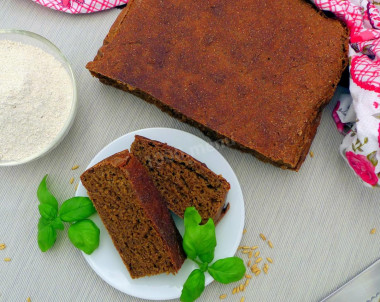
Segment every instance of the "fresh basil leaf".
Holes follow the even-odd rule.
[[[184,222],[185,228],[191,227],[192,226],[196,226],[200,224],[202,219],[195,207],[187,207],[184,214]]]
[[[38,232],[37,239],[39,247],[42,252],[45,252],[53,246],[56,240],[57,236],[57,234],[54,228],[50,223],[49,221],[42,217],[41,217],[38,224]]]
[[[68,231],[69,240],[70,239],[74,246],[83,251],[87,254],[91,254],[99,245],[99,241],[100,231],[94,222],[88,219],[86,219],[77,222],[71,225]]]
[[[59,212],[59,216],[63,221],[68,222],[72,222],[80,220],[87,218],[96,212],[92,202],[88,197],[74,197],[65,201],[61,206]]]
[[[246,272],[246,268],[242,259],[238,257],[230,257],[228,258],[221,259],[213,263],[210,267],[209,265],[208,271],[213,278],[217,281],[221,283],[227,284],[233,282],[235,282],[242,279]]]
[[[56,229],[62,230],[64,229],[64,225],[62,221],[59,217],[56,217],[52,222],[51,220],[51,225]]]
[[[204,291],[205,285],[205,273],[198,269],[194,269],[191,273],[187,279],[183,286],[182,292],[180,297],[180,301],[185,302],[192,302],[199,298],[203,291]]]
[[[184,217],[185,231],[183,239],[183,247],[185,252],[189,258],[195,260],[198,256],[201,261],[209,263],[213,260],[214,256],[214,252],[217,242],[216,243],[215,226],[213,220],[209,219],[205,225],[199,225],[200,221],[200,215],[199,218],[195,213],[191,208],[186,209]]]
[[[58,203],[56,199],[50,192],[47,188],[46,180],[48,175],[45,175],[40,184],[37,191],[37,197],[41,204],[48,204],[53,207],[57,212],[58,210]]]
[[[54,207],[49,204],[44,203],[40,203],[38,207],[40,215],[44,218],[49,220],[53,220],[55,219],[57,215],[57,211]]]

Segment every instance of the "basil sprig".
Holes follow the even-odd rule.
[[[213,278],[218,282],[226,284],[240,280],[245,275],[246,269],[243,260],[238,257],[230,257],[218,260],[210,265],[214,258],[214,252],[217,244],[216,239],[214,221],[210,218],[205,225],[200,225],[202,218],[194,207],[190,207],[185,210],[184,219],[185,231],[183,239],[183,247],[185,252],[189,258],[198,264],[199,269],[193,270],[184,284],[180,298],[181,302],[191,302],[196,300],[203,293],[205,286],[205,272],[208,271]]]
[[[63,230],[64,226],[63,222],[67,222],[72,223],[69,228],[68,233],[70,241],[79,249],[90,255],[99,245],[100,231],[96,224],[87,218],[96,212],[91,200],[87,197],[74,197],[67,200],[59,208],[57,199],[53,195],[48,189],[46,183],[47,175],[45,175],[40,184],[37,191],[37,196],[40,203],[38,207],[41,216],[38,223],[38,232],[37,239],[40,250],[44,253],[53,246],[57,237],[57,230]]]

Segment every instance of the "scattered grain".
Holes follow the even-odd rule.
[[[70,184],[73,184],[74,180],[74,178],[73,176],[70,180]]]
[[[254,256],[256,258],[260,255],[260,251],[257,251]]]
[[[75,165],[70,169],[75,170],[79,168],[79,165]]]
[[[11,260],[11,258],[7,257],[8,258],[4,258],[5,263],[6,262],[10,262]]]
[[[245,287],[248,286],[249,282],[250,279],[246,279],[244,285]]]
[[[245,276],[247,279],[251,279],[253,277],[251,275],[247,274],[245,274]]]
[[[248,267],[250,267],[252,263],[251,264],[251,260],[249,260],[247,264]]]
[[[221,294],[219,298],[222,299],[224,299],[228,296],[226,294],[222,294],[222,296]]]
[[[247,254],[251,252],[250,250],[242,250],[243,255],[244,254]]]
[[[29,296],[26,300],[27,302],[31,302],[31,298]]]
[[[310,157],[313,158],[314,156],[314,152],[312,151],[310,151]]]
[[[252,258],[253,254],[252,250],[251,252],[250,250],[248,257],[251,258]]]
[[[6,248],[6,245],[3,243],[1,243],[0,246],[0,250],[2,250]]]
[[[237,289],[235,288],[237,287],[233,288],[232,293],[232,294],[236,294]]]
[[[262,260],[261,256],[259,259],[258,257],[255,261],[255,263],[260,263]]]
[[[268,244],[270,248],[273,248],[273,245],[271,241],[269,240],[268,239]]]
[[[240,302],[244,302],[245,301],[245,297],[241,297]]]
[[[243,231],[243,233],[244,235],[247,231],[245,228]]]
[[[242,284],[240,284],[239,289],[240,291],[244,291],[244,285]]]
[[[266,258],[269,263],[273,263],[273,262],[272,258],[268,257]]]
[[[257,276],[261,273],[261,270],[257,270],[255,273],[256,277]]]
[[[245,249],[250,249],[250,247],[248,246],[243,246],[240,248]]]
[[[370,230],[370,234],[375,234],[376,232],[376,228],[373,228]]]
[[[75,187],[75,191],[77,191],[79,183],[77,183]]]
[[[257,246],[252,246],[251,249],[253,250],[255,250],[259,247]]]
[[[266,275],[268,272],[268,267],[266,267],[264,266],[263,270]]]
[[[266,241],[266,238],[264,234],[260,233],[259,235],[262,240]]]

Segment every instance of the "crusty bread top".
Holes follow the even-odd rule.
[[[105,78],[149,96],[198,124],[214,131],[222,137],[227,137],[239,146],[252,150],[263,159],[285,167],[297,170],[304,159],[316,131],[321,110],[332,96],[346,65],[348,37],[346,28],[338,21],[326,17],[304,0],[271,1],[253,0],[228,1],[206,0],[198,1],[176,0],[131,0],[113,25],[94,61],[86,65],[94,75]]]

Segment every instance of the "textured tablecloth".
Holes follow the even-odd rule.
[[[0,242],[7,245],[6,249],[0,251],[0,301],[20,302],[30,297],[32,301],[144,301],[119,292],[107,284],[91,269],[80,252],[72,246],[64,233],[59,233],[55,246],[45,254],[39,251],[36,240],[38,217],[36,187],[47,172],[50,176],[50,189],[61,201],[73,196],[79,176],[96,153],[115,138],[134,130],[151,127],[169,127],[184,130],[209,141],[200,131],[169,116],[153,106],[129,94],[99,83],[83,66],[93,58],[108,30],[120,11],[116,9],[90,15],[73,16],[42,7],[29,0],[0,0],[0,28],[17,28],[35,32],[49,39],[59,47],[71,63],[78,83],[79,103],[78,113],[73,127],[62,143],[53,151],[41,159],[21,166],[0,168]],[[243,236],[242,245],[260,245],[261,255],[273,258],[267,275],[263,274],[253,278],[243,293],[232,295],[232,289],[240,283],[222,285],[215,282],[208,286],[199,301],[219,301],[219,296],[225,292],[228,296],[224,301],[239,301],[243,295],[246,301],[319,301],[380,257],[380,191],[364,187],[357,179],[337,151],[343,137],[336,131],[331,115],[335,100],[325,109],[319,129],[311,148],[315,157],[308,157],[299,172],[284,171],[259,161],[252,156],[229,148],[219,150],[233,168],[240,182],[245,200],[247,232]],[[259,233],[265,234],[273,243],[272,250],[259,238]],[[371,228],[379,228],[376,234],[370,235]],[[70,170],[75,164],[81,166],[76,170]],[[69,183],[71,176],[75,178],[74,184]],[[10,256],[11,262],[2,261]]]

